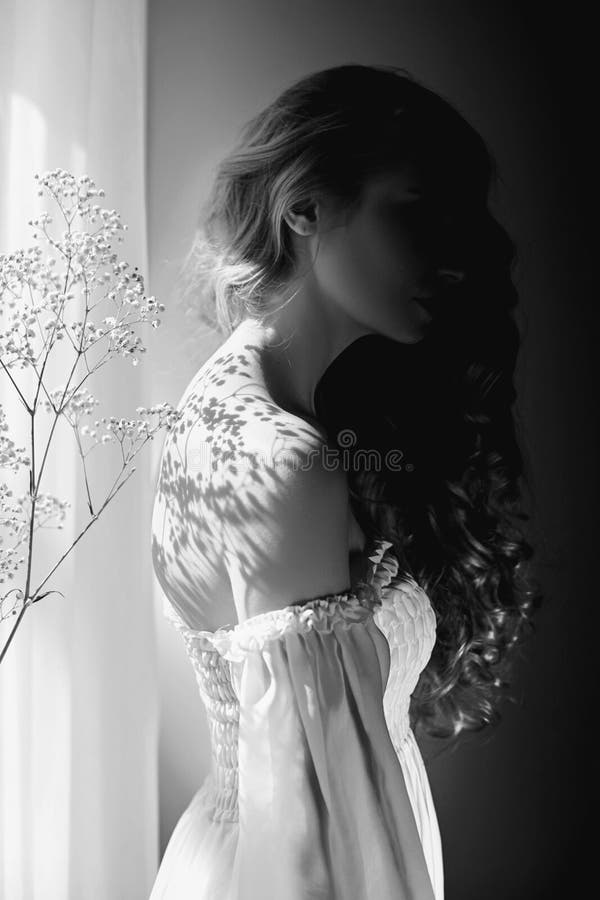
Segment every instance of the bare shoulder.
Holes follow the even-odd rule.
[[[348,590],[350,585],[348,542],[350,511],[347,477],[322,425],[280,407],[269,394],[252,348],[230,345],[212,355],[190,383],[177,406],[182,415],[176,429],[169,433],[165,442],[159,487],[164,489],[165,501],[157,509],[156,526],[161,535],[179,535],[175,561],[191,547],[191,570],[198,572],[209,565],[219,569],[228,583],[239,621],[260,613],[316,597]],[[216,587],[206,586],[206,596]]]
[[[288,437],[301,441],[326,440],[326,432],[321,423],[283,409],[275,402],[266,385],[256,347],[234,334],[212,354],[195,375],[184,392],[177,409],[183,414],[179,431],[188,444],[210,444],[213,457],[248,443],[254,446],[270,441],[280,441]]]
[[[237,476],[245,466],[272,464],[280,468],[298,457],[310,457],[325,451],[328,441],[326,430],[318,421],[308,419],[280,407],[272,398],[255,366],[245,356],[235,364],[231,352],[210,361],[200,371],[185,393],[178,407],[182,413],[181,424],[175,439],[184,447],[186,468],[197,473],[200,482],[210,474],[212,483],[227,481],[229,485],[243,487]]]
[[[208,400],[187,451],[189,463],[195,467],[197,489],[201,497],[204,523],[208,526],[228,572],[239,619],[329,593],[348,590],[350,582],[348,554],[349,495],[346,475],[328,441],[323,429],[277,406],[261,389],[246,389]]]
[[[205,499],[213,498],[216,503],[215,512],[225,513],[238,505],[242,494],[249,500],[253,497],[265,504],[283,502],[304,491],[334,489],[346,496],[347,488],[346,476],[337,461],[323,428],[277,406],[269,396],[256,390],[209,402],[188,446],[188,463],[195,469],[203,486]]]

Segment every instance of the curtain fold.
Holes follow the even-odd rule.
[[[155,627],[149,538],[152,491],[150,443],[136,459],[137,470],[46,585],[65,594],[50,594],[27,612],[0,668],[0,896],[15,900],[147,900],[158,864],[158,700]],[[34,243],[27,221],[52,206],[45,197],[37,197],[33,173],[61,167],[77,176],[88,173],[106,193],[100,204],[119,211],[128,228],[124,242],[112,248],[145,276],[148,291],[146,200],[146,0],[2,0],[0,41],[0,253]],[[41,489],[71,502],[63,530],[36,530],[37,585],[88,521],[81,462],[69,429],[58,435]],[[100,404],[96,415],[136,417],[136,405],[150,405],[150,360],[143,357],[138,367],[118,357],[85,382]],[[6,376],[0,373],[0,397],[17,443],[29,447],[27,421]],[[90,464],[100,502],[119,469],[116,448],[100,447]],[[2,647],[12,622],[0,625]],[[29,488],[21,482],[15,489],[23,493]]]

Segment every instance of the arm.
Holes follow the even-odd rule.
[[[220,472],[221,507],[219,544],[224,547],[224,560],[230,579],[239,620],[325,593],[348,590],[350,586],[348,551],[349,499],[346,474],[340,464],[335,468],[326,462],[324,440],[316,433],[295,436],[282,444],[275,436],[266,434],[254,454],[260,464],[231,465]],[[295,468],[290,464],[294,461],[304,464]]]

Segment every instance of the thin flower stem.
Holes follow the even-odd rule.
[[[38,385],[32,408],[35,410],[37,405],[37,401],[39,396],[40,385],[42,380],[47,362],[49,357],[49,353],[46,353],[40,374],[38,380]],[[71,265],[71,259],[69,256],[65,277],[65,282],[63,290],[63,294],[66,294],[68,289]],[[78,358],[76,359],[72,372],[77,364]],[[49,342],[51,342],[53,334]],[[54,328],[53,335],[55,330],[55,326]],[[45,462],[45,455],[44,460]]]
[[[134,472],[136,470],[132,469],[127,476],[105,500],[99,510],[95,513],[81,533],[80,533],[71,546],[58,561],[44,579],[38,586],[33,595],[35,597],[46,582],[83,536],[91,526],[99,517],[103,510],[106,506],[126,483]]]
[[[33,599],[27,604],[30,575],[30,570],[28,567],[27,584],[27,589],[25,593],[25,601],[13,628],[5,645],[0,655],[0,663],[1,663],[28,606],[34,602],[41,589],[91,526],[97,520],[108,503],[112,500],[133,474],[136,469],[132,469],[127,476],[107,497],[97,513],[94,514],[86,526],[80,533],[69,548],[61,557],[46,576],[33,593]],[[33,523],[33,515],[31,521]]]
[[[24,606],[22,611],[17,620],[9,638],[9,643],[13,636],[22,619],[24,610],[26,607],[29,591],[31,578],[33,547],[33,538],[35,518],[36,490],[34,472],[35,474],[35,416],[31,413],[31,441],[32,453],[30,473],[30,485],[31,507],[29,523],[29,537],[27,555],[27,563],[26,580],[24,592]],[[7,648],[4,648],[0,662],[3,657]]]
[[[55,413],[47,443],[45,449],[44,454],[38,475],[37,484],[38,488],[41,481],[41,478],[47,457],[52,439],[60,413]],[[35,413],[31,413],[32,423],[33,423]],[[72,376],[73,369],[68,379]],[[64,401],[64,393],[62,398]]]
[[[40,387],[48,357],[47,353],[38,380],[38,386],[32,409],[29,409],[31,429],[31,456],[30,479],[30,492],[31,504],[29,526],[29,536],[27,556],[27,565],[26,580],[24,592],[25,604],[29,595],[32,565],[34,528],[35,522],[35,509],[41,476],[56,423],[58,419],[58,414],[54,419],[37,481],[35,475],[35,415]],[[20,615],[8,639],[11,640],[22,618]],[[65,282],[65,293],[68,285],[70,261]]]
[[[38,477],[38,485],[41,480],[41,476],[44,468],[55,428],[60,414],[56,413],[47,442]],[[79,348],[65,387],[59,406],[61,407],[69,387],[70,382],[78,364],[81,352],[81,343]],[[36,403],[39,392],[39,387],[36,396]],[[40,379],[43,375],[43,368],[40,377]],[[34,411],[35,409],[35,402],[34,404]]]
[[[46,398],[56,414],[56,409],[52,400],[51,396],[50,396],[46,387],[42,381],[42,385]],[[35,366],[32,366],[35,372],[37,377],[40,378],[40,376]]]
[[[81,443],[79,431],[76,424],[73,428],[75,435],[78,448],[80,453],[87,496],[88,506],[91,515],[94,515],[93,505],[90,490],[90,489],[85,461],[85,455]]]
[[[20,623],[28,607],[28,604],[24,603],[20,611],[16,621],[4,646],[0,655],[0,665],[4,657]]]
[[[27,410],[31,415],[32,411],[27,402],[25,398],[21,392],[18,386],[12,377],[9,371],[0,357],[0,363],[5,371],[22,401]]]

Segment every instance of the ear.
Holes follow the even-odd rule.
[[[303,203],[297,204],[293,207],[284,215],[284,219],[291,229],[302,237],[316,233],[319,219],[319,206],[317,201],[311,199]]]

